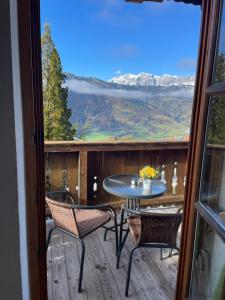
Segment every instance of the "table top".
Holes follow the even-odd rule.
[[[120,175],[116,175],[110,176],[104,179],[103,184],[103,188],[109,193],[116,196],[129,199],[150,199],[158,197],[162,195],[166,192],[166,185],[160,181],[155,179],[152,180],[151,188],[149,189],[143,189],[143,185],[132,186],[131,183],[131,179],[139,176],[135,174],[122,174]]]

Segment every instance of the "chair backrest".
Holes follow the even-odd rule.
[[[75,201],[72,196],[70,192],[66,190],[58,190],[54,191],[48,191],[47,193],[47,197],[54,200],[65,203],[71,204],[75,204]]]
[[[79,236],[79,232],[77,224],[74,210],[71,206],[70,204],[63,203],[52,199],[47,196],[46,197],[46,201],[48,205],[52,215],[52,217],[54,221],[55,226],[62,229],[67,231],[77,236]]]
[[[157,243],[169,245],[176,248],[177,233],[182,220],[182,213],[150,213],[146,214],[141,214],[140,217],[141,227],[139,239],[138,243]]]

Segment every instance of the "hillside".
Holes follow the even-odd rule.
[[[149,140],[170,139],[175,137],[180,139],[189,133],[193,93],[193,85],[184,84],[177,76],[177,84],[165,83],[162,85],[157,85],[141,84],[119,84],[115,82],[115,78],[107,82],[94,78],[86,78],[80,77],[67,73],[65,85],[69,87],[69,106],[72,110],[72,114],[71,121],[77,125],[77,129],[78,138],[84,137],[88,140],[100,140],[117,139],[126,140],[128,139]]]

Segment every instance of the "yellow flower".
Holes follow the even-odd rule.
[[[155,178],[158,174],[157,170],[153,167],[149,166],[145,166],[144,168],[140,170],[139,174],[142,178],[146,179],[150,179]]]

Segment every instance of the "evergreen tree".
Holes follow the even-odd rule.
[[[48,24],[46,24],[44,34],[42,38],[42,62],[43,84],[44,120],[44,136],[46,140],[73,140],[75,134],[75,130],[69,121],[71,115],[71,111],[68,107],[68,88],[62,87],[65,79],[63,72],[60,58],[53,41],[52,41],[50,28]]]
[[[222,52],[218,54],[216,59],[215,76],[214,74],[215,82],[216,83],[224,83],[225,81],[225,53]]]
[[[53,41],[51,37],[51,32],[50,27],[48,23],[47,22],[44,26],[44,33],[42,37],[41,37],[42,55],[42,71],[43,87],[45,88],[47,81],[48,75],[48,71],[50,59],[51,54],[55,46]]]
[[[214,97],[210,99],[210,114],[208,128],[208,143],[212,144],[216,144],[225,145],[225,102],[224,97]],[[222,51],[222,53],[218,54],[216,63],[214,79],[216,84],[217,83],[221,83],[225,82],[225,55]]]

